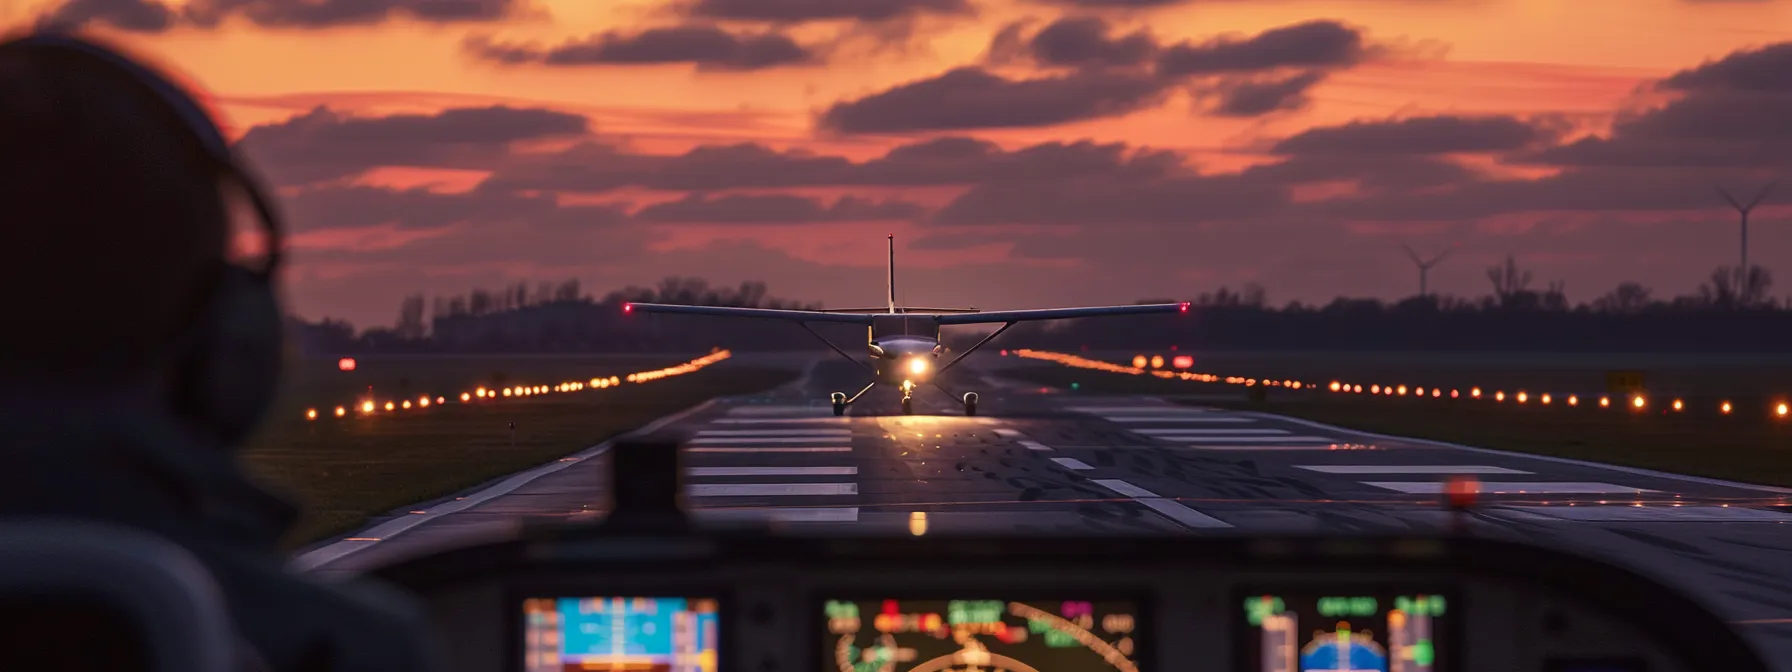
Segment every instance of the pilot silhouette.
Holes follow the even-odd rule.
[[[167,79],[95,42],[40,32],[0,43],[0,284],[10,295],[0,351],[0,515],[46,515],[94,519],[146,529],[187,547],[210,568],[225,596],[252,665],[277,670],[419,670],[440,668],[422,611],[396,591],[374,584],[326,584],[288,571],[277,542],[295,520],[295,509],[246,480],[234,453],[263,416],[279,385],[284,318],[272,281],[280,259],[277,215],[200,104]],[[255,206],[268,239],[266,263],[250,267],[229,263],[229,196],[241,193]]]

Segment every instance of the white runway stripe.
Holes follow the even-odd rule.
[[[847,466],[842,467],[834,466],[797,467],[779,466],[750,466],[748,467],[695,467],[688,470],[689,475],[695,477],[758,476],[811,476],[834,475],[857,475],[857,467]]]
[[[1077,412],[1099,414],[1157,414],[1162,415],[1187,413],[1194,414],[1211,412],[1206,409],[1168,405],[1158,406],[1082,406],[1068,407],[1068,410]]]
[[[1296,465],[1295,468],[1330,474],[1512,474],[1531,474],[1531,472],[1486,465]]]
[[[849,446],[811,447],[695,447],[685,448],[685,452],[690,453],[850,453],[853,449]]]
[[[1480,482],[1479,492],[1485,494],[1633,494],[1655,492],[1651,490],[1596,482]],[[1365,485],[1411,494],[1441,494],[1444,483],[1437,481],[1422,482],[1364,482]]]
[[[724,521],[731,520],[766,520],[782,522],[856,522],[859,517],[859,507],[835,508],[780,507],[762,508],[720,509],[694,509],[695,517]]]
[[[708,437],[700,436],[689,441],[693,444],[797,444],[838,443],[848,438],[839,436],[805,437]]]
[[[1124,415],[1108,416],[1100,416],[1105,420],[1118,423],[1204,423],[1240,423],[1257,422],[1255,418],[1216,415],[1211,413],[1196,413],[1185,416],[1128,416]]]
[[[1702,506],[1595,506],[1523,506],[1495,507],[1495,510],[1510,510],[1523,515],[1517,516],[1529,520],[1543,520],[1585,522],[1781,522],[1792,521],[1792,515],[1776,511],[1738,507]]]
[[[776,416],[833,417],[831,406],[762,405],[734,407],[727,412],[731,415],[746,416]]]
[[[1192,528],[1228,528],[1233,526],[1225,522],[1202,513],[1125,481],[1116,479],[1095,479],[1094,483],[1127,497],[1176,522]]]
[[[692,484],[687,486],[689,494],[693,497],[791,496],[833,496],[858,494],[856,483],[760,483],[744,484]]]
[[[1039,451],[1050,451],[1054,449],[1036,441],[1028,440],[1022,440],[1017,442],[1030,450]]]
[[[848,417],[841,417],[828,416],[824,417],[806,417],[782,418],[774,417],[760,418],[756,417],[742,418],[719,418],[711,422],[718,424],[851,424],[852,418]]]
[[[1051,458],[1053,462],[1070,469],[1077,470],[1087,470],[1095,468],[1075,458],[1059,457],[1060,458]]]
[[[1345,443],[1342,440],[1322,437],[1300,436],[1228,436],[1177,436],[1153,437],[1167,441],[1208,442],[1224,442],[1236,444],[1263,443],[1267,444],[1286,443],[1323,443],[1327,444],[1336,443]]]
[[[1232,444],[1198,445],[1174,446],[1172,450],[1232,451],[1331,451],[1336,450],[1331,443],[1320,443],[1318,444],[1290,445],[1282,444],[1262,444],[1244,445]]]
[[[1021,435],[1020,431],[1008,428],[998,428],[993,430],[994,433],[1005,438],[1013,438]]]
[[[826,436],[851,437],[852,429],[752,429],[750,430],[700,430],[697,436]]]
[[[1269,428],[1223,428],[1219,429],[1205,428],[1159,428],[1155,429],[1131,429],[1127,431],[1150,436],[1170,436],[1235,435],[1239,436],[1250,435],[1286,435],[1292,433],[1286,430]]]

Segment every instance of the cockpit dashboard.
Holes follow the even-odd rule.
[[[1564,553],[1505,542],[1467,538],[1275,538],[1239,537],[1137,538],[792,538],[740,533],[608,534],[564,531],[423,558],[379,571],[427,600],[459,672],[1153,672],[1174,670],[1226,672],[1479,672],[1483,671],[1634,672],[1767,670],[1744,640],[1702,606],[1629,570]]]

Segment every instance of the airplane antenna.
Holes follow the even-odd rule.
[[[888,309],[891,314],[895,314],[899,312],[897,308],[896,300],[895,277],[895,269],[894,258],[895,254],[893,234],[888,234],[889,259],[888,274]]]
[[[1428,260],[1424,260],[1409,246],[1402,244],[1406,252],[1418,268],[1419,272],[1419,297],[1427,297],[1428,285],[1428,273],[1430,269],[1450,254],[1454,248],[1447,249]]]
[[[1770,183],[1763,187],[1754,199],[1745,205],[1718,186],[1717,192],[1740,213],[1740,236],[1741,260],[1740,271],[1745,278],[1748,271],[1748,220],[1750,212],[1764,199],[1776,183]]]

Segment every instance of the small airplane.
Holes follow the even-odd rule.
[[[849,398],[843,391],[830,394],[834,415],[839,416],[866,392],[880,383],[899,387],[902,392],[901,408],[904,414],[913,414],[912,395],[920,384],[930,384],[963,403],[966,416],[975,416],[979,398],[975,391],[956,396],[935,382],[938,376],[1019,322],[1089,317],[1188,312],[1189,302],[987,312],[974,309],[904,308],[897,305],[895,285],[895,260],[894,237],[889,235],[888,307],[884,308],[824,310],[793,310],[639,303],[624,303],[623,312],[669,313],[783,320],[797,323],[842,356],[872,371],[874,380]],[[809,328],[809,322],[851,323],[869,326],[868,350],[871,362],[862,362]],[[947,351],[940,341],[941,325],[998,324],[1004,325],[942,366],[937,359]]]

